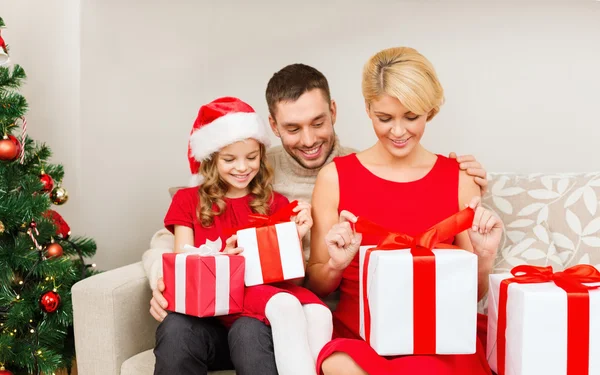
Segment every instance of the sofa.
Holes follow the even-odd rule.
[[[492,210],[503,220],[505,227],[503,238],[493,271],[495,273],[507,272],[513,267],[520,264],[551,265],[557,271],[579,263],[590,264],[600,268],[600,173],[554,174],[537,174],[489,173],[489,187],[483,199],[484,205]],[[157,323],[149,314],[151,291],[143,264],[139,262],[102,273],[78,282],[72,289],[72,297],[74,313],[74,327],[78,372],[82,375],[149,375],[153,373],[154,356],[152,351]],[[486,297],[479,304],[479,312],[486,313]],[[213,372],[213,374],[230,375],[235,371]]]

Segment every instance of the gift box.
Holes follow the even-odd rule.
[[[261,215],[251,215],[252,224],[245,228],[236,230],[237,236],[237,245],[243,249],[242,256],[246,259],[245,274],[245,285],[250,286],[271,283],[305,277],[305,265],[302,251],[302,247],[295,222],[290,222],[290,216],[294,215],[293,209],[298,203],[294,201],[271,216]]]
[[[355,227],[357,232],[379,235],[385,239],[375,247],[362,246],[359,251],[360,334],[379,355],[386,356],[421,354],[471,354],[476,352],[477,328],[477,293],[478,281],[477,256],[470,252],[439,243],[469,228],[473,219],[473,210],[467,209],[438,224],[426,232],[414,238],[403,234],[390,232],[359,217]]]
[[[488,301],[488,328],[487,357],[491,368],[499,375],[600,375],[600,290],[596,287],[600,281],[600,272],[590,265],[578,265],[561,272],[553,272],[552,267],[539,267],[524,265],[516,267],[508,274],[490,274],[490,285]]]
[[[163,254],[163,278],[165,285],[165,290],[163,294],[168,303],[167,310],[193,316],[203,317],[220,316],[240,313],[243,307],[244,293],[244,279],[245,261],[242,256],[232,256],[221,254],[205,254],[194,252],[174,253]]]

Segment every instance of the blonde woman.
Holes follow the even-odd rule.
[[[360,245],[376,245],[380,238],[353,233],[351,223],[361,216],[399,232],[416,235],[468,205],[476,210],[472,229],[459,234],[450,241],[461,248],[471,250],[479,257],[479,298],[488,290],[488,278],[501,236],[501,222],[487,210],[480,206],[480,189],[473,179],[460,169],[457,161],[426,150],[420,142],[428,123],[439,111],[444,97],[442,88],[432,64],[414,49],[402,47],[383,50],[373,56],[364,66],[362,86],[367,112],[378,140],[374,146],[360,153],[337,158],[319,172],[313,194],[313,221],[311,254],[307,271],[309,288],[324,297],[340,287],[341,293],[340,302],[334,314],[334,340],[323,348],[317,362],[317,370],[326,375],[342,374],[347,375],[361,374],[380,375],[396,374],[477,375],[491,374],[480,340],[475,355],[415,356],[381,358],[359,335],[359,304],[358,259],[356,255]]]

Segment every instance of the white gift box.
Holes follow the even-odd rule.
[[[386,356],[414,354],[413,257],[409,249],[402,250],[375,250],[371,252],[368,268],[368,297],[371,319],[370,344],[379,355]],[[427,354],[471,354],[476,352],[477,328],[477,296],[478,280],[477,257],[471,252],[455,249],[434,249],[436,278],[435,313],[436,324],[435,353]],[[359,273],[360,305],[360,334],[365,340],[365,321],[363,293],[363,268],[366,251],[374,246],[361,246],[360,251]]]
[[[505,336],[506,340],[505,371],[506,375],[567,375],[567,293],[553,282],[526,284],[513,283],[508,286],[506,313],[507,320]],[[490,366],[495,373],[498,369],[497,348],[499,293],[502,280],[513,277],[512,273],[490,275],[490,284],[488,302],[488,321],[487,356]],[[589,290],[590,303],[589,375],[600,374],[600,290]]]
[[[305,267],[301,244],[295,222],[286,222],[269,226],[239,230],[237,234],[237,240],[238,246],[243,248],[242,256],[246,259],[245,272],[245,286],[252,286],[305,277]]]

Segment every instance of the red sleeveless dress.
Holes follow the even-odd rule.
[[[334,159],[339,179],[339,211],[346,210],[393,230],[403,232],[410,235],[417,235],[437,223],[459,211],[458,191],[459,169],[456,160],[439,155],[435,164],[429,173],[419,180],[403,183],[394,182],[377,177],[361,164],[355,154]],[[344,352],[351,356],[358,365],[370,375],[411,375],[424,374],[447,375],[491,375],[482,343],[485,343],[486,323],[485,316],[479,315],[477,353],[472,355],[416,355],[385,358],[379,356],[359,335],[359,265],[358,254],[344,272],[340,286],[340,301],[334,314],[334,339],[323,348],[317,361],[317,372],[321,374],[321,364],[327,357],[336,352]],[[363,236],[362,245],[376,245],[380,239],[372,236]]]

